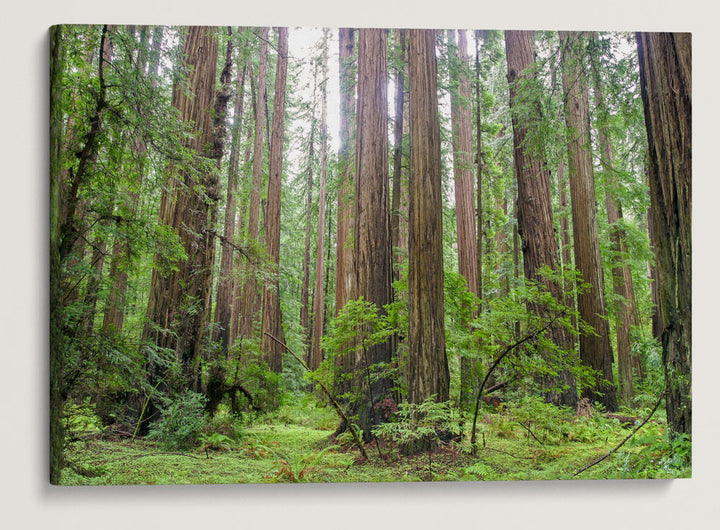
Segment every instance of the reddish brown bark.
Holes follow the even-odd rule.
[[[449,371],[445,346],[442,233],[442,204],[440,138],[437,91],[437,65],[435,49],[435,30],[409,30],[409,61],[410,179],[408,279],[409,316],[408,341],[408,400],[412,403],[419,403],[432,396],[439,402],[449,400]]]
[[[454,54],[454,62],[451,74],[458,87],[451,92],[451,116],[454,186],[459,274],[466,280],[467,290],[479,296],[478,264],[482,262],[482,249],[478,247],[476,224],[473,159],[472,122],[470,83],[468,75],[469,58],[467,54],[466,31],[459,31],[458,45],[455,44],[455,30],[448,30],[449,51]],[[462,355],[461,362],[461,385],[460,400],[464,405],[468,400],[470,383],[470,360]],[[482,217],[480,203],[478,213],[480,222]],[[480,98],[476,88],[476,101]],[[482,179],[478,167],[478,180]],[[477,195],[481,200],[480,191]]]
[[[209,229],[217,199],[217,179],[213,171],[208,171],[207,164],[213,142],[213,125],[212,120],[216,78],[217,44],[213,27],[193,26],[188,29],[183,48],[183,64],[187,77],[184,91],[179,83],[174,87],[172,103],[179,111],[184,122],[193,124],[194,135],[182,141],[195,157],[190,164],[169,167],[170,179],[162,194],[158,221],[177,232],[188,259],[176,264],[177,269],[168,269],[166,258],[161,254],[156,255],[157,268],[153,271],[147,313],[147,322],[143,334],[143,343],[150,343],[156,348],[173,350],[182,368],[181,378],[175,379],[151,361],[151,383],[162,381],[165,388],[199,390],[200,376],[199,366],[202,343],[209,318],[209,308],[214,250],[214,236]],[[152,413],[151,406],[144,417],[149,417]]]
[[[637,33],[637,39],[640,71],[640,82],[649,147],[649,181],[653,227],[656,232],[655,247],[659,277],[659,297],[663,322],[662,341],[667,389],[666,402],[668,422],[673,433],[692,434],[692,367],[691,358],[692,336],[692,240],[691,227],[692,177],[692,124],[691,120],[692,98],[691,35],[686,33]]]
[[[399,45],[401,66],[396,69],[395,76],[395,109],[393,151],[393,181],[391,215],[391,233],[394,256],[394,263],[393,280],[399,279],[399,267],[403,258],[403,253],[398,251],[400,247],[400,232],[401,202],[403,186],[402,177],[403,149],[404,112],[405,98],[405,71],[406,37],[405,30],[396,30],[395,34]]]
[[[353,283],[354,273],[352,268],[353,260],[353,243],[351,235],[353,202],[351,198],[354,187],[354,170],[352,150],[350,149],[355,109],[355,80],[353,74],[354,30],[349,28],[339,28],[339,50],[340,62],[339,66],[340,86],[340,128],[339,135],[340,145],[338,154],[339,176],[337,214],[336,297],[335,307],[337,313],[341,310],[349,298]]]
[[[286,86],[288,55],[288,28],[281,26],[278,30],[278,54],[275,81],[275,90],[273,108],[272,133],[270,148],[267,209],[266,224],[266,251],[272,267],[272,275],[265,287],[263,299],[262,326],[263,333],[261,347],[269,368],[276,373],[282,372],[282,355],[284,350],[282,345],[272,340],[270,336],[282,339],[282,316],[280,306],[279,279],[280,232],[281,210],[281,193],[285,112]]]
[[[604,293],[603,271],[600,255],[593,168],[590,146],[588,89],[585,68],[587,59],[582,48],[585,36],[575,33],[559,32],[563,48],[562,63],[562,80],[565,97],[565,119],[568,137],[568,155],[575,263],[582,279],[589,287],[579,292],[577,296],[579,313],[582,320],[593,328],[594,333],[580,333],[580,356],[583,363],[597,372],[600,378],[593,386],[585,391],[585,396],[604,405],[608,411],[616,411],[618,407],[612,369],[613,354],[610,342]]]
[[[318,368],[323,358],[321,343],[324,327],[324,285],[323,281],[325,274],[325,237],[326,183],[328,148],[327,125],[327,79],[328,61],[327,37],[325,33],[321,70],[321,154],[318,221],[318,232],[315,273],[315,282],[313,312],[313,329],[311,345],[310,368],[314,370]]]
[[[247,68],[238,64],[237,68],[239,72],[235,88],[234,111],[234,120],[232,131],[231,147],[228,166],[228,178],[224,225],[219,274],[216,299],[215,320],[216,325],[214,340],[220,342],[222,353],[226,356],[231,345],[230,338],[234,282],[233,275],[233,265],[235,250],[233,245],[235,237],[237,209],[236,195],[237,191],[239,174],[240,138],[242,127],[244,107],[244,87]]]
[[[624,403],[630,405],[634,396],[633,375],[633,364],[631,360],[631,331],[633,326],[637,325],[631,272],[628,264],[624,263],[626,252],[625,233],[622,227],[622,207],[617,197],[619,186],[615,172],[613,146],[604,125],[608,117],[608,110],[605,100],[603,84],[600,74],[599,65],[593,60],[593,74],[595,101],[601,122],[598,131],[598,136],[601,152],[600,160],[605,178],[605,202],[611,242],[614,258],[612,266],[612,278],[613,290],[617,300],[615,311],[616,329],[616,350],[618,365],[619,388],[620,397]]]
[[[385,305],[391,302],[391,255],[387,113],[387,46],[385,30],[373,29],[359,29],[358,72],[358,101],[356,155],[356,174],[354,224],[354,273],[353,298],[365,300],[376,305],[382,312]],[[373,406],[390,393],[391,382],[381,376],[366,389],[356,406],[360,426],[367,438],[371,437],[371,427],[380,420],[380,413]],[[378,363],[390,363],[393,351],[392,345],[390,341],[363,349],[358,360],[360,371],[365,373]]]
[[[538,271],[545,265],[554,271],[559,269],[558,247],[554,232],[554,225],[550,195],[550,176],[546,164],[537,151],[526,145],[534,125],[532,121],[519,119],[518,112],[521,86],[519,81],[531,78],[531,68],[535,62],[533,31],[505,31],[508,78],[510,86],[510,104],[513,114],[514,166],[518,190],[515,204],[517,215],[517,230],[522,242],[523,265],[525,277],[542,283],[557,301],[563,300],[562,286],[557,282],[539,275]],[[576,406],[577,396],[574,381],[566,371],[559,376],[566,389],[549,395],[550,400],[558,404]],[[559,349],[568,349],[568,337],[560,326],[552,326],[547,332]],[[547,314],[547,308],[534,305],[531,310],[542,315]]]
[[[260,208],[260,194],[262,186],[263,146],[266,100],[268,41],[268,27],[262,27],[259,36],[261,46],[255,109],[255,129],[253,159],[252,185],[250,195],[250,199],[246,245],[252,245],[259,244],[258,239]],[[260,305],[260,299],[255,272],[251,264],[246,271],[247,278],[243,286],[242,302],[238,334],[244,338],[251,338],[254,333],[254,327]]]

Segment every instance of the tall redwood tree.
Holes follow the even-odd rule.
[[[443,270],[441,164],[437,84],[437,65],[434,30],[411,29],[409,33],[409,84],[410,158],[408,287],[409,309],[408,348],[408,400],[412,403],[419,403],[432,396],[439,402],[448,400],[450,381],[445,344]]]
[[[691,128],[692,93],[691,35],[686,33],[638,33],[636,37],[639,59],[641,89],[649,147],[649,175],[652,221],[656,236],[653,240],[659,279],[659,297],[662,319],[662,341],[666,383],[666,406],[669,426],[674,434],[692,434],[692,365],[691,360],[692,332],[692,242],[691,231],[692,173]]]

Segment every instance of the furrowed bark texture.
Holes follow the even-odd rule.
[[[216,304],[216,311],[223,311],[227,324],[215,327],[212,339],[218,341],[220,332],[223,336],[220,350],[213,348],[208,350],[205,357],[208,362],[208,375],[204,390],[208,399],[206,410],[213,416],[227,389],[225,382],[227,372],[225,362],[228,349],[230,311],[229,299],[231,291],[230,278],[226,278],[225,285],[218,277],[218,295],[223,294],[223,304]],[[224,65],[219,77],[219,86],[216,92],[213,113],[213,141],[211,155],[215,162],[218,177],[220,173],[227,134],[227,123],[228,105],[232,96],[233,40],[228,37],[226,49]],[[228,274],[232,261],[232,253],[229,257],[221,254],[220,270],[225,266]],[[234,224],[234,212],[227,211],[234,201],[230,200],[226,203],[226,212],[225,223]],[[217,207],[212,210],[210,218],[210,230],[217,224],[218,211]],[[206,309],[209,317],[211,311],[211,297],[207,296]],[[223,241],[223,250],[229,241],[226,237]],[[233,187],[228,178],[228,191]],[[227,37],[232,36],[231,29]],[[221,262],[224,257],[225,263]]]
[[[260,31],[261,46],[255,112],[255,129],[253,159],[252,185],[250,195],[250,201],[246,245],[257,244],[259,227],[260,205],[260,194],[262,186],[263,146],[267,84],[268,28],[263,26]],[[254,325],[260,304],[257,282],[253,265],[249,264],[247,271],[247,278],[243,286],[241,313],[238,334],[243,338],[251,338],[254,331]]]
[[[199,366],[201,347],[209,317],[209,308],[214,250],[214,237],[209,229],[217,201],[217,179],[214,165],[209,157],[214,135],[212,119],[215,94],[217,43],[213,28],[200,26],[189,27],[183,47],[183,63],[187,78],[187,93],[177,84],[173,90],[172,105],[179,110],[184,122],[194,124],[194,134],[183,143],[193,154],[193,162],[183,165],[173,165],[168,169],[170,176],[161,198],[159,222],[177,232],[188,259],[176,264],[178,270],[171,270],[163,255],[156,254],[157,268],[153,271],[142,344],[152,343],[153,348],[173,350],[182,367],[182,375],[179,380],[164,379],[164,387],[179,390],[185,388],[199,392],[200,374]],[[148,354],[152,385],[158,382],[166,376],[159,365],[152,360],[155,355]],[[154,408],[150,406],[146,419],[152,414]]]
[[[217,291],[215,320],[217,324],[215,340],[220,342],[222,352],[226,356],[231,345],[230,339],[232,315],[234,280],[232,275],[235,250],[232,245],[235,239],[237,207],[236,197],[239,177],[240,139],[242,128],[244,108],[244,86],[247,67],[238,65],[239,75],[236,81],[234,107],[234,119],[228,169],[228,180],[226,206],[224,225],[224,241],[221,247],[221,257]]]
[[[350,28],[339,28],[339,49],[340,63],[339,67],[340,101],[340,126],[339,137],[340,143],[338,155],[339,175],[339,181],[337,212],[338,211],[336,275],[337,280],[336,293],[336,312],[340,311],[349,298],[354,277],[353,266],[353,244],[352,239],[353,213],[354,167],[351,146],[355,107],[355,81],[353,73],[354,38],[354,30]]]
[[[328,68],[327,45],[327,35],[325,35],[321,72],[321,156],[319,202],[318,223],[318,237],[316,259],[316,269],[313,312],[313,329],[311,345],[311,360],[310,367],[314,370],[319,367],[323,357],[321,346],[321,340],[324,328],[324,300],[325,250],[326,184],[328,139],[327,134],[327,72]]]
[[[620,397],[624,403],[630,405],[634,396],[633,375],[633,364],[631,360],[631,327],[637,325],[631,272],[629,265],[623,262],[627,253],[625,241],[626,236],[621,224],[623,217],[621,204],[616,198],[620,187],[615,174],[613,145],[606,132],[604,122],[609,115],[605,100],[603,83],[600,74],[600,67],[594,59],[593,64],[593,74],[595,101],[601,122],[597,132],[601,151],[601,164],[605,177],[605,202],[612,249],[615,256],[612,268],[612,277],[613,291],[618,301],[615,309],[616,321],[616,350],[617,354]]]
[[[637,38],[642,96],[649,147],[649,181],[653,227],[656,233],[655,250],[659,275],[659,294],[663,323],[662,340],[667,390],[666,402],[668,422],[672,431],[677,434],[692,434],[692,378],[691,357],[692,277],[691,216],[692,187],[691,120],[692,100],[691,35],[686,33],[638,33]]]
[[[305,218],[306,222],[305,231],[305,239],[303,261],[303,277],[301,291],[300,323],[304,334],[304,342],[307,348],[309,348],[311,334],[310,323],[310,261],[311,239],[312,211],[313,167],[314,159],[314,138],[315,128],[311,126],[308,155],[307,183],[306,188],[307,192],[305,212]],[[310,359],[307,359],[309,365]]]
[[[393,280],[399,279],[399,267],[402,257],[402,252],[398,252],[400,245],[400,231],[401,201],[403,184],[402,179],[403,145],[404,112],[405,98],[405,67],[406,45],[406,30],[396,30],[396,37],[400,46],[401,65],[395,73],[395,110],[393,152],[393,187],[391,211],[391,221],[392,243],[394,255],[394,263]]]
[[[354,30],[350,28],[339,28],[339,74],[340,96],[340,121],[338,163],[339,178],[337,204],[336,273],[335,312],[339,313],[349,298],[352,290],[354,276],[353,265],[354,193],[354,174],[353,153],[351,148],[353,137],[355,105],[355,80],[353,64],[355,41]],[[354,354],[344,354],[337,357],[336,365],[342,375],[352,372],[355,363]],[[349,381],[342,379],[335,383],[336,394],[343,394],[349,390]]]
[[[442,204],[440,138],[437,93],[437,65],[435,51],[435,30],[411,29],[409,33],[409,52],[410,187],[409,222],[409,267],[408,394],[409,403],[420,403],[433,395],[438,403],[449,399],[449,371],[445,346],[442,233]]]
[[[578,309],[581,319],[594,328],[595,333],[581,333],[580,338],[580,354],[582,362],[599,373],[600,380],[585,392],[586,397],[603,404],[608,411],[616,411],[618,407],[612,369],[613,359],[604,294],[603,270],[600,255],[593,168],[590,146],[588,88],[585,68],[586,56],[582,45],[585,40],[581,34],[560,32],[560,37],[563,48],[562,63],[562,81],[565,98],[565,119],[567,130],[569,173],[575,261],[583,282],[589,284],[589,288],[578,293]]]
[[[283,339],[282,318],[280,306],[279,281],[280,228],[281,214],[281,192],[283,157],[284,130],[288,50],[288,27],[279,27],[278,32],[278,56],[276,69],[271,141],[270,148],[267,212],[266,221],[266,249],[268,257],[272,264],[273,273],[265,289],[263,300],[262,329],[263,333],[261,345],[269,368],[276,373],[282,373],[282,345],[271,339],[267,334]]]
[[[457,88],[451,92],[451,114],[454,184],[459,274],[466,280],[468,291],[478,295],[478,265],[479,259],[476,234],[475,199],[473,164],[472,117],[470,83],[468,76],[469,58],[467,52],[466,31],[459,31],[458,46],[455,45],[455,30],[448,30],[448,39],[450,50],[454,55],[454,67],[451,71],[457,84]],[[463,356],[461,360],[461,404],[468,402],[470,379],[470,360]]]
[[[532,31],[505,31],[508,79],[510,89],[510,105],[513,110],[513,123],[514,161],[518,192],[516,203],[518,233],[522,241],[523,264],[525,277],[542,283],[557,300],[563,300],[562,288],[558,283],[537,274],[540,267],[547,266],[554,271],[559,269],[558,248],[554,233],[554,225],[550,194],[550,178],[546,162],[526,145],[533,123],[519,116],[518,106],[525,96],[522,92],[522,79],[532,79],[533,73],[528,69],[536,63]],[[561,373],[561,382],[568,389],[549,395],[550,400],[555,403],[574,407],[577,403],[577,394],[574,381],[568,373]],[[548,331],[549,338],[561,349],[568,349],[568,336],[560,326],[552,326]],[[548,314],[546,307],[534,306],[529,309],[542,315]]]
[[[361,298],[376,305],[382,313],[385,305],[391,302],[391,239],[390,232],[387,97],[387,46],[385,30],[372,28],[359,30],[358,98],[354,238],[354,267],[355,278],[353,298]],[[370,404],[364,399],[358,412],[360,425],[366,437],[370,436],[370,427],[380,422],[380,414],[373,406],[381,400],[390,395],[391,382],[385,378],[378,378],[370,387]],[[392,343],[388,341],[370,347],[362,354],[365,358],[356,359],[363,371],[378,363],[390,363],[392,356]]]

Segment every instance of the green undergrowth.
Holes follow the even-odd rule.
[[[364,461],[353,444],[330,439],[338,421],[332,410],[306,398],[281,407],[273,413],[251,418],[232,418],[223,411],[206,425],[191,449],[173,450],[158,441],[121,435],[110,429],[103,431],[86,410],[87,422],[75,411],[75,430],[68,440],[66,451],[68,466],[63,470],[62,485],[197,484],[302,482],[472,481],[586,479],[679,478],[690,477],[690,442],[683,439],[668,442],[664,420],[661,415],[647,423],[616,452],[601,462],[578,474],[580,470],[607,454],[631,433],[633,427],[598,411],[582,417],[533,399],[483,410],[479,418],[477,447],[474,455],[469,445],[469,421],[465,421],[463,437],[450,442],[440,442],[434,451],[408,456],[390,438],[365,446],[369,459]]]

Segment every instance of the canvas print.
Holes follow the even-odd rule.
[[[50,29],[50,483],[64,485],[97,485],[680,478],[691,477],[691,34],[674,33],[366,28],[144,26],[57,25]]]

